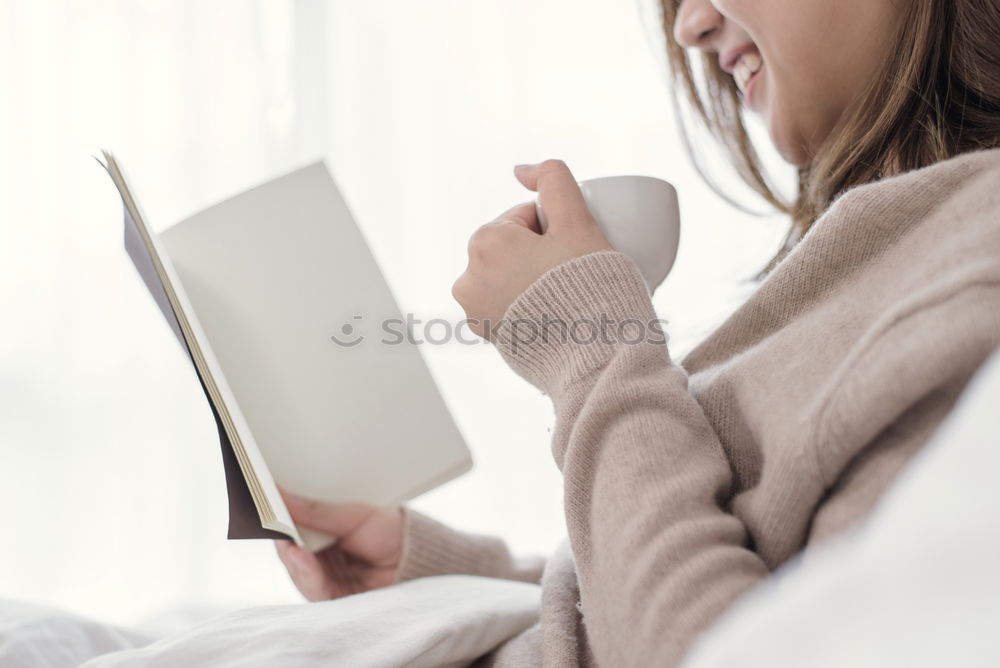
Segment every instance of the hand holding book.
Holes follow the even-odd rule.
[[[329,600],[389,585],[394,582],[403,549],[404,535],[404,519],[402,508],[383,508],[363,503],[330,503],[303,499],[282,490],[282,497],[297,527],[305,527],[336,538],[336,542],[314,553],[285,540],[276,540],[276,549],[293,582],[306,599],[313,601]]]

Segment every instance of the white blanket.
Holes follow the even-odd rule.
[[[413,666],[463,666],[537,622],[540,592],[537,585],[468,576],[444,576],[414,580],[407,583],[333,601],[284,606],[250,608],[209,620],[185,631],[155,640],[145,633],[101,625],[77,617],[22,604],[0,602],[0,666],[7,668],[61,668],[83,664],[87,668],[210,666],[216,668],[293,666],[304,668],[335,665],[356,667]]]

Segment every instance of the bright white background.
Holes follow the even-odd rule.
[[[644,22],[634,0],[500,0],[297,1],[7,0],[0,4],[0,342],[0,504],[4,539],[0,559],[0,596],[53,604],[113,622],[135,623],[175,606],[232,607],[298,600],[268,542],[227,542],[225,492],[215,426],[197,381],[121,249],[121,201],[90,154],[110,146],[127,165],[154,226],[161,229],[204,206],[319,157],[326,158],[404,310],[423,317],[461,318],[449,287],[464,267],[466,239],[477,226],[530,196],[510,174],[514,163],[564,158],[580,179],[619,173],[653,174],[676,184],[682,201],[682,241],[677,265],[653,300],[669,326],[675,358],[691,348],[753,288],[748,280],[777,246],[782,222],[745,215],[720,202],[696,177],[679,142],[668,101],[663,58],[657,50],[655,23]],[[422,349],[476,457],[476,471],[418,500],[414,505],[462,528],[503,535],[518,552],[547,552],[563,537],[560,480],[547,450],[551,413],[546,398],[508,371],[491,347],[451,345]]]

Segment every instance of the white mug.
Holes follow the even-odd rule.
[[[619,175],[586,180],[579,183],[586,204],[612,247],[628,255],[635,261],[651,292],[663,282],[674,264],[679,242],[679,209],[676,191],[670,183],[654,177],[626,175]],[[536,196],[535,204],[541,230],[545,231],[547,224],[539,200]]]

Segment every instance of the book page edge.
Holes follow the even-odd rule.
[[[117,187],[125,205],[136,223],[178,320],[199,372],[205,380],[217,409],[222,417],[227,434],[234,445],[234,450],[253,497],[263,527],[285,533],[299,545],[304,543],[287,509],[250,429],[228,384],[178,276],[156,234],[148,226],[144,215],[124,170],[110,151],[103,150],[104,166]]]

